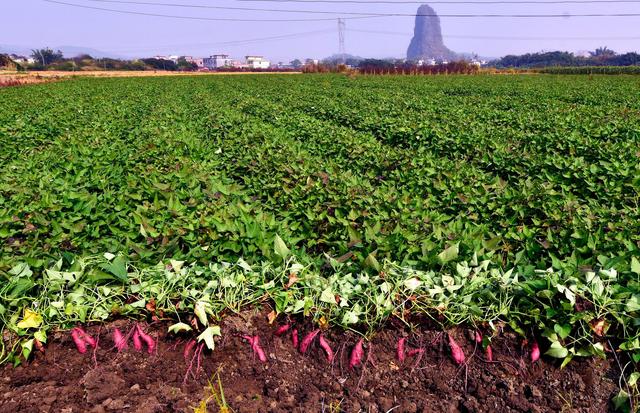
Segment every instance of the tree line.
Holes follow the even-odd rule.
[[[20,69],[37,70],[59,70],[63,71],[84,70],[129,70],[133,71],[154,70],[179,71],[194,71],[198,69],[197,65],[182,58],[176,61],[165,59],[153,58],[149,58],[130,60],[126,60],[110,58],[95,58],[87,54],[82,54],[72,58],[66,58],[60,50],[55,51],[50,48],[43,48],[41,49],[33,49],[30,56],[33,58],[34,62],[30,64],[21,64]]]
[[[559,66],[566,67],[599,66],[629,66],[640,65],[640,54],[634,52],[619,54],[612,50],[605,47],[600,47],[595,50],[588,53],[588,56],[577,56],[570,52],[558,51],[533,53],[529,53],[521,55],[508,55],[489,63],[489,65],[498,68],[538,68]]]

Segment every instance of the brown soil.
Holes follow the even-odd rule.
[[[201,370],[184,384],[187,367],[182,350],[186,340],[166,335],[166,324],[149,328],[159,340],[157,354],[150,355],[131,349],[119,354],[111,348],[113,344],[108,333],[113,327],[128,328],[133,324],[122,320],[107,325],[90,327],[87,331],[100,336],[99,349],[94,353],[78,354],[66,332],[55,334],[44,354],[38,353],[29,364],[15,368],[4,365],[0,382],[0,412],[103,412],[107,411],[146,412],[191,411],[211,394],[207,389],[207,382],[218,371],[227,402],[234,412],[359,412],[607,412],[610,408],[610,398],[615,394],[618,372],[613,362],[595,359],[575,361],[561,370],[556,362],[544,359],[531,366],[517,338],[506,333],[493,340],[495,362],[487,363],[467,331],[461,330],[452,333],[467,355],[468,364],[464,367],[457,366],[448,355],[444,333],[428,328],[415,330],[408,340],[408,347],[424,347],[424,357],[412,357],[400,364],[396,359],[394,347],[403,330],[392,326],[377,335],[365,349],[366,366],[349,370],[349,353],[358,338],[352,333],[329,332],[325,335],[336,351],[336,360],[330,365],[316,342],[305,357],[292,348],[290,337],[274,337],[274,327],[267,324],[265,312],[246,312],[238,316],[227,317],[221,324],[223,335],[213,353],[203,353]],[[240,334],[259,334],[268,359],[264,364],[255,358]],[[221,411],[212,398],[208,408],[210,412]]]

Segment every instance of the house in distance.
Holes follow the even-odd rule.
[[[247,55],[249,56],[245,56],[246,65],[251,69],[268,69],[270,66],[270,61],[266,60],[263,56],[257,56]]]

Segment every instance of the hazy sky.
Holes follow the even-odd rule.
[[[127,56],[145,56],[157,54],[182,54],[202,56],[223,52],[239,57],[249,54],[262,54],[275,61],[287,61],[293,58],[325,57],[338,51],[337,21],[333,20],[312,22],[256,22],[202,21],[140,15],[127,15],[101,10],[86,9],[36,0],[3,0],[0,44],[23,45],[29,47],[71,45],[89,47]],[[640,17],[500,18],[462,18],[440,17],[446,46],[457,52],[473,52],[485,56],[498,56],[545,50],[590,50],[605,45],[619,52],[640,50]],[[379,17],[346,20],[346,52],[371,57],[404,57],[413,29],[414,17]],[[640,3],[615,3],[605,4],[504,4],[500,5],[474,4],[431,4],[438,14],[535,14],[640,13]],[[315,18],[335,19],[341,15],[277,13],[254,11],[237,11],[110,3],[87,0],[60,0],[68,3],[145,13],[214,18],[268,19]],[[343,12],[416,13],[418,4],[375,4],[337,4],[271,3],[228,0],[138,0],[145,2],[178,4]],[[240,42],[240,40],[280,37],[264,41]]]

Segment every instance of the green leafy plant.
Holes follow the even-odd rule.
[[[464,324],[507,325],[522,336],[544,338],[543,350],[562,366],[577,357],[621,355],[625,371],[616,405],[631,409],[638,405],[636,368],[640,360],[640,151],[640,106],[633,77],[522,76],[354,77],[314,75],[121,79],[77,79],[67,82],[0,90],[0,325],[3,331],[1,362],[21,363],[55,329],[117,317],[141,317],[153,309],[174,320],[172,333],[191,329],[212,350],[217,322],[223,314],[268,301],[278,315],[304,316],[369,336],[391,316],[411,324],[411,314],[427,315],[444,328]],[[181,320],[194,314],[200,325],[192,327]]]

